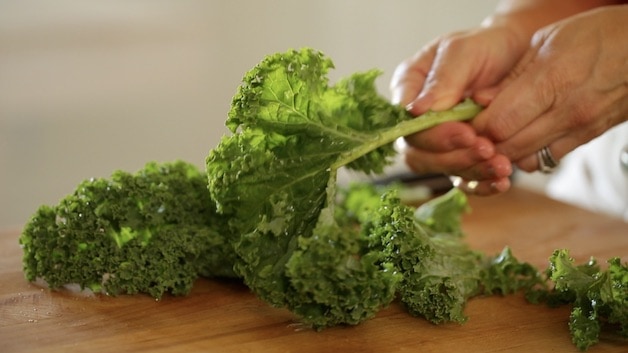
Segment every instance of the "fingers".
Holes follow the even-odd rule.
[[[472,99],[480,105],[485,107],[489,106],[495,97],[500,91],[501,87],[497,86],[487,87],[488,88],[479,89],[472,94]]]
[[[420,92],[415,100],[411,102],[409,108],[411,112],[418,115],[431,109],[436,111],[448,109],[463,99],[466,90],[475,74],[476,66],[469,63],[468,53],[468,42],[458,35],[452,35],[439,41],[438,46],[432,49],[432,65],[428,70]]]
[[[594,86],[595,80],[580,79],[568,84],[560,81],[561,70],[551,65],[544,65],[543,68],[534,68],[535,73],[524,72],[521,76],[506,87],[495,97],[489,107],[482,112],[481,119],[494,115],[486,126],[485,134],[495,137],[497,152],[507,156],[524,171],[533,171],[538,169],[538,159],[534,153],[545,146],[551,147],[552,154],[559,159],[582,144],[587,143],[624,119],[628,111],[627,88],[619,84],[612,85],[610,80],[603,80],[605,86]],[[545,81],[535,85],[536,90],[528,89],[526,94],[522,88],[537,80],[535,77],[543,77]],[[500,123],[498,119],[509,119],[509,123]],[[514,99],[515,91],[519,98]],[[472,124],[478,124],[477,120]]]
[[[425,79],[425,75],[417,65],[410,59],[408,59],[399,64],[395,70],[392,77],[390,86],[391,94],[391,102],[394,104],[405,106],[414,100],[421,90]]]
[[[539,158],[542,158],[538,155],[538,151],[534,153],[526,156],[515,162],[518,168],[526,172],[543,171],[541,167],[542,163]],[[557,151],[561,151],[565,147],[561,147],[556,143],[552,144],[547,146],[547,147],[552,158],[556,163],[554,164],[558,165],[560,160],[563,156],[562,151],[560,155]]]
[[[490,103],[499,89],[496,85],[500,82],[519,57],[519,51],[513,43],[513,38],[508,31],[484,29],[451,34],[438,38],[415,55],[401,63],[394,72],[390,85],[393,103],[404,105],[413,115],[419,115],[430,110],[444,110],[450,108],[471,94],[476,94],[480,101]],[[482,194],[490,194],[507,190],[510,186],[508,178],[512,172],[511,162],[505,156],[496,154],[495,144],[485,137],[480,137],[469,123],[444,123],[426,131],[405,138],[409,146],[405,150],[406,162],[411,169],[420,174],[427,173],[441,173],[460,176],[477,182],[477,193]]]
[[[424,172],[444,172],[449,173],[470,167],[475,163],[486,160],[494,156],[495,148],[491,142],[484,138],[479,138],[469,124],[461,122],[447,122],[422,132],[406,137],[408,162],[415,171]]]
[[[406,137],[406,141],[415,148],[424,149],[433,152],[444,152],[453,150],[457,148],[466,148],[471,147],[476,140],[477,136],[474,130],[469,124],[461,122],[446,122],[422,132],[411,135]]]
[[[534,153],[543,147],[566,136],[561,127],[556,125],[556,114],[549,113],[544,116],[539,117],[513,135],[508,139],[502,142],[496,144],[496,149],[502,154],[506,155],[513,161],[517,162],[523,158]],[[560,153],[554,154],[559,158],[565,155],[561,149]],[[560,143],[561,147],[566,147],[564,143]]]
[[[461,190],[466,193],[481,196],[488,196],[500,193],[507,191],[510,187],[511,183],[509,178],[503,178],[492,180],[479,181],[473,180],[468,180],[461,177],[456,176],[451,178],[453,185]]]
[[[501,179],[507,179],[512,173],[511,163],[505,156],[496,154],[494,144],[484,137],[478,137],[473,129],[469,124],[461,122],[450,122],[439,125],[420,133],[406,137],[407,145],[402,150],[405,156],[405,160],[410,169],[419,174],[430,173],[440,173],[460,176],[466,179],[480,182],[479,193],[488,194],[507,190],[510,184]]]
[[[481,28],[473,30],[448,34],[438,39],[416,58],[415,62],[409,65],[416,67],[422,73],[421,86],[420,90],[413,86],[412,96],[416,94],[415,99],[408,103],[409,110],[416,115],[432,110],[438,111],[448,109],[466,97],[478,90],[494,86],[503,79],[524,52],[525,45],[519,42],[519,38],[507,29],[498,27],[496,28]]]
[[[533,58],[537,53],[531,49],[516,66],[507,78],[502,81],[498,87],[483,91],[477,94],[481,99],[490,100],[489,106],[475,118],[472,123],[478,133],[486,136],[494,141],[500,142],[508,139],[527,125],[535,118],[547,111],[554,104],[555,98],[553,87],[549,82],[548,75],[544,68],[534,65]],[[536,87],[530,90],[529,87]]]
[[[478,156],[476,145],[466,149],[457,149],[445,152],[431,152],[409,146],[403,150],[405,158],[406,164],[415,172],[419,174],[429,173],[442,173],[450,175],[458,175],[470,180],[492,180],[510,176],[512,172],[511,162],[504,156],[492,154],[490,157]]]
[[[487,57],[498,57],[500,61],[509,61],[503,53],[499,54],[486,43],[492,42],[490,34],[474,32],[452,33],[437,39],[425,47],[413,57],[402,62],[395,71],[390,85],[393,103],[405,105],[415,115],[419,115],[429,110],[445,110],[460,102],[472,85],[482,86],[495,84],[503,75],[506,69],[491,70],[486,67]]]
[[[468,95],[486,108],[468,124],[461,123],[441,126],[406,138],[411,147],[406,154],[408,165],[417,172],[441,172],[454,175],[473,181],[473,191],[483,194],[508,189],[509,183],[503,179],[512,172],[509,160],[525,171],[539,170],[538,151],[547,145],[555,159],[559,159],[572,150],[625,120],[628,113],[628,89],[625,83],[625,47],[604,44],[621,42],[617,28],[626,28],[625,13],[619,13],[616,8],[590,13],[551,25],[536,32],[531,41],[531,47],[498,28],[449,35],[438,40],[402,67],[393,85],[401,90],[394,95],[414,114],[449,108]],[[608,16],[619,21],[609,26]],[[584,27],[598,30],[581,31]]]
[[[504,155],[497,154],[486,161],[479,162],[468,168],[460,170],[454,174],[462,176],[470,180],[493,180],[510,177],[513,171],[511,161]]]
[[[412,57],[405,60],[399,64],[393,73],[390,84],[391,98],[392,103],[405,106],[414,101],[421,91],[435,56],[438,42],[434,41],[423,48]]]
[[[476,162],[468,149],[459,149],[448,152],[435,153],[411,147],[408,147],[404,152],[406,164],[415,172],[419,174],[432,173],[454,174],[454,172],[468,168]]]

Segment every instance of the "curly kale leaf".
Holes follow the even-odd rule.
[[[483,294],[499,294],[504,295],[522,291],[529,295],[534,292],[545,288],[545,279],[536,267],[526,262],[519,261],[513,254],[509,247],[504,247],[500,253],[494,256],[481,255],[483,263],[479,266],[480,283]],[[432,239],[443,239],[455,243],[455,237],[464,237],[461,218],[462,214],[470,210],[467,199],[465,194],[454,188],[453,190],[437,198],[418,207],[415,212],[415,216],[423,226],[431,230],[435,235]],[[472,251],[476,256],[480,256],[480,252]],[[459,243],[463,244],[465,239],[459,239]]]
[[[547,288],[543,274],[534,266],[526,262],[520,262],[513,254],[509,247],[505,247],[499,255],[488,258],[481,275],[485,294],[492,294],[497,293],[504,295],[522,291],[525,293],[527,298],[531,298]]]
[[[304,321],[318,328],[340,324],[357,324],[373,316],[384,306],[393,301],[398,282],[401,278],[390,263],[384,261],[380,248],[372,245],[369,235],[360,234],[358,227],[341,227],[337,222],[327,222],[328,215],[324,215],[310,237],[302,237],[298,239],[298,247],[291,255],[286,265],[286,276],[290,278],[291,290],[287,305],[293,312],[302,317]],[[328,209],[321,212],[327,213]]]
[[[43,278],[52,289],[68,284],[76,284],[94,291],[103,291],[111,295],[145,293],[159,299],[166,291],[178,295],[187,294],[198,276],[234,276],[232,249],[225,239],[226,223],[217,213],[207,191],[206,177],[196,166],[179,161],[171,163],[149,163],[135,174],[119,171],[113,173],[110,179],[100,178],[83,181],[73,193],[61,200],[57,206],[41,206],[26,226],[19,240],[24,250],[24,270],[28,281]]]
[[[447,193],[431,202],[424,203],[414,211],[416,218],[425,226],[435,232],[440,233],[447,234],[447,236],[463,236],[461,225],[461,214],[469,210],[467,199],[464,193],[451,191],[453,192]]]
[[[396,274],[391,273],[389,265],[371,257],[372,250],[360,239],[351,239],[353,232],[337,229],[343,226],[333,217],[336,194],[336,174],[338,168],[345,166],[367,172],[381,172],[393,152],[391,143],[397,138],[428,128],[444,121],[471,119],[481,108],[469,100],[448,112],[429,113],[414,120],[403,108],[390,104],[376,92],[374,81],[380,72],[372,71],[354,74],[330,87],[326,76],[333,63],[321,53],[311,49],[301,49],[270,55],[246,74],[233,100],[227,123],[233,134],[225,137],[207,156],[207,169],[210,192],[219,212],[230,218],[229,226],[235,236],[231,241],[237,256],[235,270],[260,297],[274,305],[305,311],[305,319],[318,327],[342,322],[353,323],[371,315],[376,306],[384,306],[391,300]],[[348,274],[356,281],[325,289],[325,298],[312,291],[317,288],[315,283],[305,283],[305,278],[312,282],[326,276],[328,284]],[[324,241],[333,244],[334,266],[318,259],[326,245]],[[340,313],[328,319],[314,317],[320,313]],[[334,300],[348,293],[365,297]],[[363,300],[371,303],[364,309],[354,304]],[[375,276],[380,283],[367,284],[369,276]]]
[[[402,302],[410,314],[423,317],[434,323],[467,321],[463,309],[468,299],[482,292],[481,273],[485,257],[480,252],[472,251],[461,238],[461,231],[458,227],[452,232],[442,232],[443,224],[450,222],[455,225],[460,223],[460,216],[467,208],[466,196],[456,188],[446,194],[423,205],[416,210],[403,205],[395,197],[387,196],[384,205],[378,212],[376,228],[380,229],[388,258],[403,275],[403,280],[398,289]]]
[[[379,242],[384,256],[382,261],[393,264],[394,269],[403,276],[397,289],[403,304],[412,315],[423,317],[434,323],[465,322],[464,307],[471,297],[483,294],[507,294],[522,290],[527,291],[542,283],[541,276],[532,265],[518,262],[508,247],[496,256],[489,256],[468,247],[464,240],[464,235],[460,227],[462,214],[469,209],[466,196],[459,189],[453,189],[447,193],[423,204],[416,209],[402,204],[398,196],[400,190],[390,187],[380,190],[371,185],[352,185],[344,195],[344,201],[337,211],[342,217],[363,223],[363,234],[374,242]]]
[[[442,233],[430,227],[431,222],[423,223],[421,219],[416,218],[413,209],[401,204],[396,195],[387,194],[382,205],[376,214],[372,226],[381,236],[387,258],[404,277],[398,289],[402,302],[410,314],[423,317],[434,323],[439,323],[452,321],[461,322],[466,320],[463,310],[468,299],[481,292],[480,273],[483,256],[479,253],[470,250],[457,234]],[[438,200],[428,203],[425,207],[449,207],[462,206],[458,211],[466,207],[466,202],[457,202],[459,197],[465,197],[456,188]]]
[[[593,258],[587,264],[576,265],[566,249],[555,250],[550,259],[550,265],[548,271],[549,277],[554,283],[553,294],[559,295],[563,302],[571,304],[573,308],[570,317],[569,326],[573,342],[582,352],[598,342],[600,333],[605,324],[617,325],[620,336],[628,337],[628,264],[622,264],[619,258],[613,258],[608,261],[608,269],[602,270]]]

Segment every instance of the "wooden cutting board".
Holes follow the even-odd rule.
[[[198,280],[192,293],[185,297],[165,297],[160,301],[141,295],[114,298],[100,295],[85,296],[66,291],[51,292],[47,289],[25,281],[21,267],[21,250],[17,242],[19,231],[0,232],[0,352],[281,352],[579,352],[571,343],[567,326],[569,307],[555,309],[527,303],[521,295],[502,297],[481,297],[472,299],[465,310],[469,318],[465,324],[432,325],[424,320],[409,316],[397,302],[383,310],[373,319],[354,327],[336,327],[317,333],[305,327],[287,310],[270,307],[250,293],[244,285],[236,281]],[[515,189],[503,195],[487,198],[471,198],[472,212],[463,219],[469,243],[478,250],[496,253],[508,244],[519,259],[544,268],[552,251],[557,248],[569,248],[578,262],[585,262],[591,255],[603,261],[613,256],[621,256],[623,261],[628,261],[628,223],[559,203],[525,190]],[[628,352],[628,340],[606,333],[590,352]]]

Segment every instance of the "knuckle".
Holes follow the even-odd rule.
[[[519,118],[513,114],[508,113],[504,113],[497,117],[488,121],[485,128],[485,132],[488,137],[493,141],[497,143],[502,142],[506,140],[511,136],[510,131],[515,130],[514,121]]]
[[[588,126],[591,122],[594,114],[594,109],[591,104],[584,102],[579,103],[581,104],[577,104],[571,109],[572,114],[569,117],[569,125],[573,128],[577,129]]]
[[[440,45],[438,50],[444,51],[444,50],[457,52],[463,48],[467,45],[467,37],[465,33],[461,32],[455,32],[450,34],[443,37],[441,41],[441,45]]]
[[[531,173],[537,171],[539,166],[538,161],[535,156],[528,156],[527,158],[523,158],[515,162],[515,164],[517,168],[525,172]]]

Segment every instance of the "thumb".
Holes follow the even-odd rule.
[[[473,79],[474,72],[473,65],[460,53],[461,49],[447,42],[441,42],[436,54],[432,65],[427,75],[424,83],[422,89],[415,100],[410,105],[410,111],[418,115],[429,110],[445,110],[450,108],[462,100],[470,83]]]
[[[428,76],[422,89],[416,99],[409,104],[409,110],[417,115],[432,110],[439,111],[448,109],[461,101],[465,92],[466,81],[460,76],[450,74],[446,68],[434,67]]]

